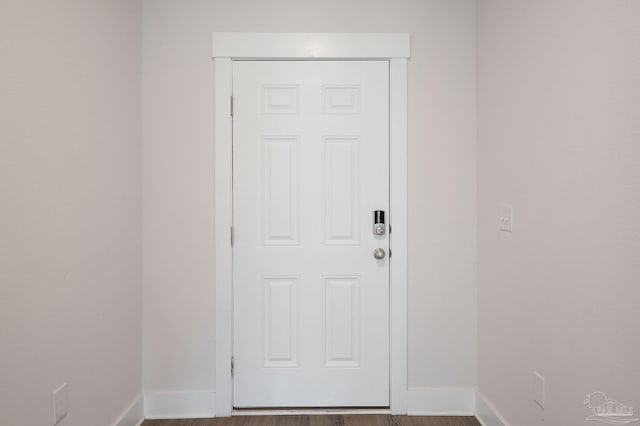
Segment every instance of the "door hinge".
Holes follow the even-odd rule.
[[[390,247],[389,249],[389,258],[393,257],[392,256],[392,251]]]
[[[234,101],[233,96],[230,96],[230,115],[233,116],[234,110]]]
[[[234,245],[234,228],[232,225],[230,228],[230,242],[232,248]]]
[[[233,378],[234,374],[234,357],[231,357],[231,375]]]

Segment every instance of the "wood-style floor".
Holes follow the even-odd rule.
[[[293,415],[291,416],[240,416],[223,418],[205,419],[161,420],[145,420],[141,426],[274,426],[480,426],[479,422],[473,417],[448,416],[444,417],[422,416],[361,415]]]

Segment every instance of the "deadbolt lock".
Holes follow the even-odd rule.
[[[373,231],[374,235],[379,236],[385,235],[386,231],[385,220],[385,212],[382,210],[375,210],[373,213]]]

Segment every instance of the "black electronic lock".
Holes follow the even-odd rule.
[[[382,210],[375,210],[373,213],[373,231],[374,235],[380,236],[385,235],[386,231],[385,220],[385,212]]]

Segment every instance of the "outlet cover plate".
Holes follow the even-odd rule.
[[[500,205],[500,217],[499,221],[500,225],[500,230],[506,232],[512,232],[513,210],[511,205]]]
[[[69,406],[68,405],[68,397],[67,384],[65,383],[53,391],[53,405],[54,421],[54,425],[57,425],[68,413]]]
[[[534,380],[534,400],[540,407],[544,409],[545,403],[545,379],[541,374],[536,371],[533,372]]]

